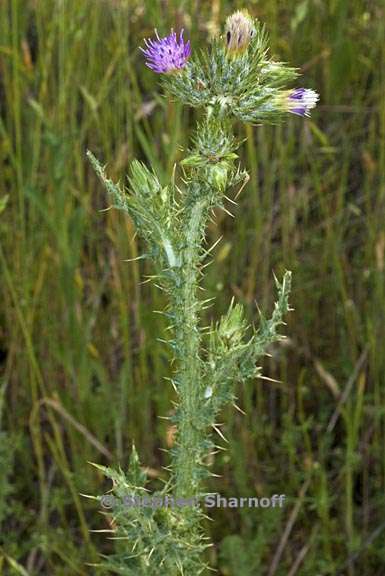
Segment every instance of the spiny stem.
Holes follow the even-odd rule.
[[[177,283],[178,287],[173,300],[177,320],[176,331],[176,340],[179,364],[178,375],[180,398],[177,447],[174,464],[174,469],[177,497],[191,497],[197,492],[198,484],[196,460],[200,454],[201,434],[195,422],[199,410],[201,383],[200,335],[197,312],[199,305],[197,297],[199,248],[208,213],[209,199],[205,197],[199,199],[189,210],[186,220],[184,247],[182,251],[181,266],[178,270],[179,278]]]

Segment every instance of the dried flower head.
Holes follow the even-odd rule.
[[[288,111],[294,114],[302,116],[310,116],[310,110],[315,107],[319,98],[318,93],[311,89],[297,88],[298,89],[291,90],[287,92],[286,101]]]
[[[144,41],[146,45],[146,49],[140,48],[147,60],[146,65],[157,73],[169,73],[177,71],[184,67],[191,53],[190,41],[185,42],[183,38],[183,29],[181,30],[178,41],[176,33],[172,29],[170,35],[161,39],[155,29],[156,36],[156,40],[148,39]]]
[[[255,32],[255,28],[253,20],[247,11],[243,10],[244,11],[238,11],[227,18],[225,30],[228,52],[233,55],[238,55],[246,50]]]

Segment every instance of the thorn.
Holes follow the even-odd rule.
[[[245,412],[235,403],[233,403],[234,408],[240,412],[242,414],[246,416],[247,415],[246,412]]]
[[[174,163],[172,173],[171,181],[173,186],[175,186],[175,181],[176,165],[177,167],[176,163]]]
[[[178,393],[178,390],[175,383],[173,379],[170,379],[172,385],[176,393]]]
[[[224,195],[225,198],[234,205],[237,206],[238,206],[237,202],[236,202],[230,198],[228,196]]]
[[[246,174],[244,183],[242,185],[237,194],[235,195],[234,200],[238,200],[237,199],[246,185],[250,179],[250,176],[247,174]]]
[[[202,266],[201,266],[200,270],[202,271],[203,270],[209,266],[214,262],[214,260],[210,260],[210,261]]]
[[[134,262],[140,260],[146,259],[147,257],[147,255],[140,255],[140,256],[133,258],[127,259],[123,259],[122,262]]]
[[[200,302],[204,305],[215,300],[217,298],[215,297],[211,297],[206,299]]]
[[[213,424],[212,426],[214,429],[223,440],[227,443],[229,443],[229,441],[228,441],[220,430],[221,429],[217,428],[217,425]]]
[[[173,345],[172,342],[174,341],[170,340],[167,340],[159,338],[155,339],[159,342],[164,343],[164,344],[172,346]]]
[[[227,451],[227,448],[223,447],[219,445],[215,445],[213,446],[219,450],[223,451]]]
[[[205,256],[211,252],[218,244],[223,238],[223,235],[221,235],[207,251],[204,252]]]
[[[221,207],[223,211],[229,215],[230,217],[234,218],[234,215],[223,206]]]
[[[202,514],[202,517],[213,522],[214,520],[207,515],[206,514]]]
[[[98,500],[98,497],[92,495],[88,495],[83,493],[79,493],[80,496],[90,499],[94,500]],[[94,465],[95,464],[90,462],[90,464]]]
[[[280,384],[283,384],[283,382],[266,376],[260,375],[256,378],[260,379],[264,379],[263,380],[269,381]]]

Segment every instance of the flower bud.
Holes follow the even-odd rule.
[[[247,11],[243,10],[244,11],[238,11],[227,18],[225,30],[226,36],[227,47],[229,54],[236,56],[244,52],[247,48],[255,32],[255,28],[253,20]]]
[[[208,181],[213,185],[220,191],[225,191],[228,179],[229,165],[227,161],[221,161],[211,167],[208,172]]]
[[[318,93],[311,89],[299,88],[284,91],[275,99],[278,106],[291,113],[296,115],[310,117],[310,111],[316,106],[319,99]]]

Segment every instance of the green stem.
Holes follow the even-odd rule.
[[[176,496],[186,498],[194,496],[197,492],[199,484],[199,463],[201,458],[202,432],[197,421],[200,411],[200,403],[202,398],[200,344],[201,337],[198,322],[199,301],[197,297],[198,276],[199,270],[198,266],[202,239],[210,202],[208,196],[200,199],[189,209],[186,220],[184,246],[181,252],[181,265],[177,271],[177,288],[173,301],[176,324],[176,348],[178,356],[178,372],[177,377],[178,389],[180,396],[177,445],[173,465],[176,483]]]

